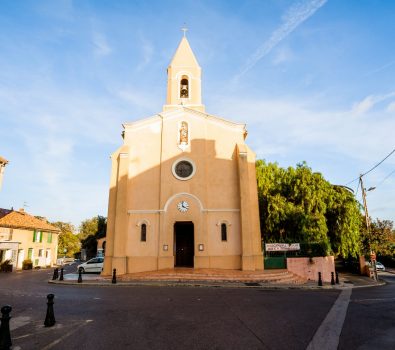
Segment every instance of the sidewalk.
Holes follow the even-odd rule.
[[[186,269],[179,269],[168,271],[159,271],[144,273],[139,273],[117,276],[116,284],[113,285],[111,276],[103,276],[91,274],[82,274],[82,283],[78,283],[78,273],[64,274],[64,281],[54,280],[49,280],[48,283],[53,283],[67,285],[90,286],[106,286],[110,287],[121,286],[173,286],[206,287],[241,288],[292,289],[336,289],[353,288],[372,287],[386,284],[382,281],[376,281],[366,276],[355,275],[350,273],[339,273],[339,284],[332,285],[329,283],[325,283],[320,287],[316,281],[305,281],[298,277],[289,273],[287,270],[266,270],[262,272],[250,273],[243,271],[234,270],[222,271],[208,269],[203,271]]]

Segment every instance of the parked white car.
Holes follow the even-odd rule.
[[[385,271],[385,266],[381,263],[377,261],[376,262],[376,269],[381,271]]]
[[[80,268],[82,269],[82,273],[93,272],[97,273],[101,273],[103,269],[104,258],[102,257],[98,257],[91,259],[84,263],[77,266],[77,272]]]

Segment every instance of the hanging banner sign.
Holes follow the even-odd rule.
[[[266,251],[296,251],[300,250],[300,244],[298,243],[286,244],[288,243],[266,243],[265,246]]]

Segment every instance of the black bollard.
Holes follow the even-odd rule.
[[[1,316],[0,335],[0,350],[8,350],[11,348],[12,344],[9,325],[10,315],[9,315],[12,309],[12,307],[8,305],[1,307],[2,318]]]
[[[331,272],[331,285],[335,285],[334,272]]]
[[[116,269],[113,269],[112,284],[116,284],[117,283],[116,276]]]
[[[321,272],[318,272],[318,286],[323,286]]]
[[[82,272],[83,268],[81,266],[79,269],[78,283],[82,283]]]
[[[52,280],[57,280],[58,278],[58,268],[55,268],[54,271]]]
[[[61,269],[59,281],[63,281],[64,279],[64,270],[62,267]]]
[[[52,327],[56,323],[55,319],[53,306],[54,302],[54,294],[48,294],[47,297],[47,308],[46,317],[44,323],[45,327]]]
[[[336,284],[339,284],[339,275],[337,271],[336,272]]]

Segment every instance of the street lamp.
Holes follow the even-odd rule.
[[[367,230],[368,235],[369,235],[370,227],[370,221],[367,207],[366,194],[367,191],[371,191],[375,189],[377,187],[370,187],[370,188],[366,190],[363,185],[362,176],[364,175],[360,175],[360,179],[359,177],[362,192],[363,202],[364,206],[365,218]],[[374,274],[374,278],[377,282],[377,274],[376,261],[376,257],[375,252],[371,250],[370,243],[370,239],[369,241],[369,245],[370,255],[373,267]]]

